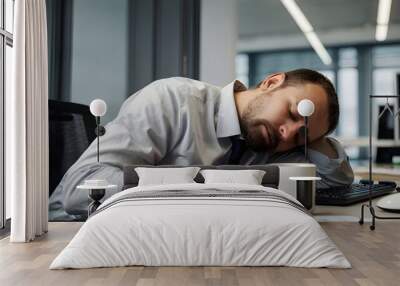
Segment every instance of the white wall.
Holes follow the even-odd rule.
[[[223,86],[235,79],[235,64],[236,48],[238,36],[238,21],[237,0],[201,0],[201,7],[200,40],[200,80],[211,83],[216,85]]]
[[[71,78],[71,102],[89,104],[94,98],[103,98],[108,103],[108,112],[102,120],[103,123],[110,121],[116,116],[123,101],[128,95],[128,75],[128,0],[74,0],[73,5],[73,17]]]

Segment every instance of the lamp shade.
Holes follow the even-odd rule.
[[[104,100],[100,99],[94,99],[90,104],[90,111],[94,116],[98,116],[99,117],[104,116],[107,110],[107,105]]]
[[[314,112],[315,108],[314,104],[311,100],[307,99],[304,99],[299,102],[297,107],[298,111],[301,116],[306,117],[311,116]]]

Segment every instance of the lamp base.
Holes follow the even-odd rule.
[[[313,206],[313,181],[303,180],[299,180],[297,181],[296,182],[296,190],[297,200],[301,202],[304,206],[306,209],[311,210]]]
[[[97,208],[101,205],[100,200],[104,197],[106,189],[90,189],[89,192],[89,196],[92,200],[93,201],[89,204],[88,211],[88,217],[97,210]]]

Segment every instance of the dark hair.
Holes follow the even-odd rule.
[[[310,83],[318,85],[322,87],[326,93],[328,98],[328,110],[329,114],[328,119],[328,130],[325,135],[330,133],[335,130],[338,124],[339,116],[340,115],[338,98],[334,87],[330,80],[320,73],[316,71],[308,69],[298,69],[286,72],[285,73],[286,77],[284,82],[281,87],[294,86],[300,84]],[[257,85],[258,88],[261,84],[261,83]]]

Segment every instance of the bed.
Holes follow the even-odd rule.
[[[152,266],[276,266],[350,268],[350,263],[308,211],[291,195],[276,188],[279,184],[279,166],[201,166],[201,168],[232,169],[250,169],[265,170],[261,185],[205,183],[200,173],[195,178],[195,183],[142,186],[138,186],[139,179],[134,166],[124,167],[124,190],[105,200],[96,211],[84,224],[75,236],[50,265],[50,269],[109,267],[137,265]]]

